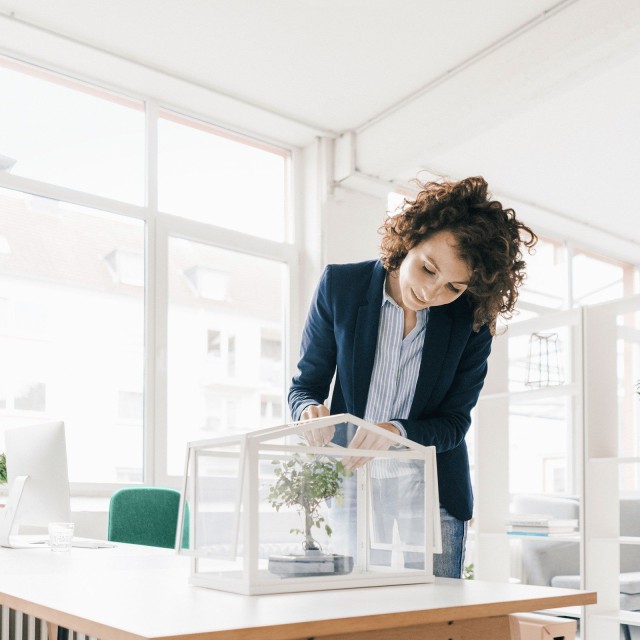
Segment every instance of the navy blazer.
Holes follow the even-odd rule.
[[[452,303],[430,308],[416,390],[408,419],[399,420],[406,430],[408,438],[423,445],[436,447],[441,505],[459,520],[470,520],[473,510],[473,498],[465,437],[471,422],[470,413],[476,403],[485,379],[492,338],[487,326],[474,333],[472,309],[467,297],[463,295]],[[373,368],[386,271],[380,261],[326,266],[313,298],[301,341],[301,357],[289,391],[289,404],[293,419],[297,420],[307,404],[322,404],[328,396],[334,373],[336,377],[330,407],[331,414],[347,412],[359,417],[364,415]]]

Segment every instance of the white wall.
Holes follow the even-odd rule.
[[[327,263],[355,262],[379,257],[380,236],[377,231],[386,216],[387,204],[386,198],[373,196],[345,188],[336,187],[324,206],[325,226],[325,259]]]
[[[299,180],[297,204],[296,233],[302,248],[297,273],[291,281],[297,285],[291,301],[292,316],[291,323],[291,370],[295,371],[301,334],[313,294],[323,269],[328,263],[346,263],[379,258],[379,238],[378,229],[386,216],[387,206],[387,197],[370,195],[356,190],[332,186],[333,140],[319,139],[311,145],[305,146],[295,170]]]

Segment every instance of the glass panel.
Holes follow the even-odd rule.
[[[576,252],[572,260],[573,290],[574,304],[583,306],[618,299],[624,296],[623,280],[624,274],[623,265],[582,252]]]
[[[544,493],[561,494],[571,492],[570,444],[571,438],[571,399],[564,397],[550,397],[541,399],[532,399],[525,402],[511,402],[509,420],[509,446],[510,489],[511,493]]]
[[[287,234],[287,152],[252,141],[203,123],[163,111],[159,121],[159,208],[165,212],[277,241],[285,241]]]
[[[142,480],[142,441],[143,345],[144,316],[143,287],[125,283],[107,259],[115,251],[144,256],[144,222],[6,190],[0,190],[0,233],[8,239],[11,252],[0,256],[0,308],[4,316],[0,338],[0,386],[4,400],[0,407],[0,430],[21,424],[60,419],[65,421],[71,482],[128,482]]]
[[[425,463],[417,456],[400,458],[409,452],[397,453],[397,460],[386,452],[371,460],[356,473],[343,467],[345,450],[339,445],[348,445],[358,429],[352,422],[337,423],[332,447],[326,449],[326,455],[307,452],[299,438],[289,439],[301,449],[296,454],[278,453],[274,450],[275,438],[262,446],[272,446],[260,461],[260,496],[265,496],[272,509],[260,506],[260,535],[261,553],[269,559],[269,569],[287,578],[305,574],[307,563],[323,563],[316,567],[318,574],[350,572],[349,567],[353,561],[371,571],[383,570],[426,569],[425,524],[433,524],[433,514],[426,515],[427,493],[432,487],[425,487]],[[367,553],[358,559],[358,535],[366,542]],[[360,486],[357,481],[357,473],[364,474],[366,468],[366,478],[360,476]]]
[[[339,422],[341,415],[301,424],[287,425],[190,443],[187,499],[196,527],[191,532],[191,555],[195,555],[191,583],[243,593],[296,591],[305,588],[338,588],[358,584],[397,584],[432,581],[432,546],[440,535],[433,452],[418,451],[409,440],[404,447],[379,450],[358,449],[363,464],[353,471],[353,449],[343,446],[354,433],[377,428],[367,423]],[[334,445],[320,449],[306,445],[305,432],[336,427]]]
[[[194,522],[193,543],[190,548],[210,556],[235,560],[238,546],[241,542],[240,531],[240,493],[242,481],[241,455],[243,451],[238,444],[226,447],[222,446],[199,450],[194,449],[195,463],[193,470],[198,477],[191,479],[195,490],[191,504]]]
[[[181,474],[186,442],[224,433],[246,431],[282,423],[285,387],[283,350],[277,351],[274,344],[284,345],[284,304],[287,276],[286,266],[281,263],[177,238],[169,238],[168,410],[168,474]],[[216,273],[220,281],[225,281],[224,291],[215,296],[208,295],[208,290],[198,286],[200,272]],[[265,354],[263,340],[266,335],[270,339],[269,349]]]
[[[568,273],[566,251],[564,247],[559,243],[540,238],[535,248],[535,253],[531,255],[525,253],[524,258],[527,264],[526,279],[520,291],[518,305],[523,309],[536,310],[540,312],[546,310],[559,310],[568,306]],[[525,319],[521,315],[517,319]]]
[[[369,555],[369,560],[372,565],[395,568],[421,568],[425,566],[425,527],[432,522],[432,514],[425,514],[425,474],[424,463],[416,460],[402,461],[374,460],[371,464],[370,508],[372,513]]]
[[[0,57],[0,85],[3,89],[0,104],[0,171],[9,171],[14,174],[119,200],[140,204],[144,203],[145,150],[144,104],[39,68],[19,63]]]

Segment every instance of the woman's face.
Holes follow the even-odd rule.
[[[396,273],[397,279],[392,289],[401,296],[402,306],[415,311],[428,307],[444,305],[454,301],[467,289],[471,274],[469,267],[458,255],[455,237],[450,231],[440,231],[411,249],[404,259]]]

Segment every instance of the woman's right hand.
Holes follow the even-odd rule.
[[[305,434],[307,441],[310,446],[315,446],[322,447],[329,443],[332,439],[335,433],[335,426],[327,426],[309,431]],[[301,414],[300,420],[305,421],[321,417],[325,417],[330,415],[329,411],[325,405],[308,405]]]

